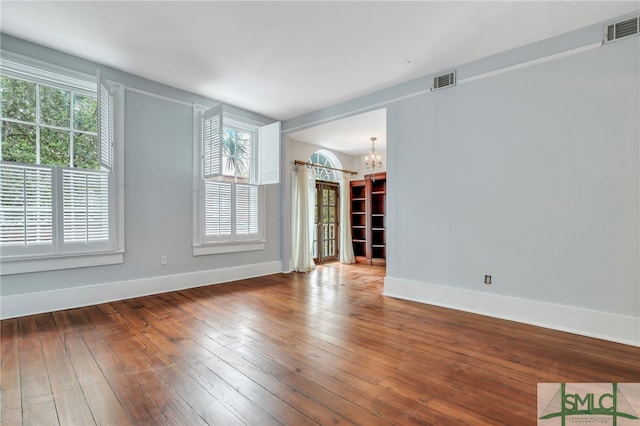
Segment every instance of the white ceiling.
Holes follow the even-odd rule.
[[[637,10],[640,2],[551,1],[515,2],[357,1],[353,2],[329,1],[248,2],[244,1],[147,1],[137,2],[115,1],[55,1],[43,2],[2,0],[0,25],[3,32],[274,118],[284,120],[412,79]]]
[[[291,138],[301,141],[322,146],[333,151],[337,151],[352,155],[366,154],[371,147],[371,137],[376,137],[375,148],[381,151],[386,151],[386,109],[373,111],[326,123],[289,134]]]

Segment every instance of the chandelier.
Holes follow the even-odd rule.
[[[377,139],[376,137],[371,137],[372,145],[368,155],[365,158],[365,167],[368,169],[382,168],[382,164],[380,155],[378,155],[376,150],[374,144]]]

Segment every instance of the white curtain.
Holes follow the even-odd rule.
[[[292,211],[292,270],[300,272],[306,272],[315,269],[315,265],[312,252],[314,219],[315,197],[315,173],[313,170],[303,166],[299,166],[295,177],[292,181]]]
[[[355,259],[352,245],[351,226],[350,201],[350,183],[348,174],[343,172],[341,176],[340,183],[340,233],[339,237],[340,241],[340,262],[350,264],[355,263]]]

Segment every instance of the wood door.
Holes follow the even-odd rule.
[[[315,263],[323,263],[338,260],[339,256],[338,248],[339,246],[338,232],[339,220],[339,188],[338,184],[330,182],[317,182],[316,187],[317,193],[315,211],[315,229],[313,245],[313,252]]]

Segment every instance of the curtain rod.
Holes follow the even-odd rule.
[[[339,171],[347,173],[354,175],[358,174],[358,172],[349,170],[331,167],[312,163],[298,160],[295,160],[294,163],[296,165],[303,165],[322,168],[327,169]]]

